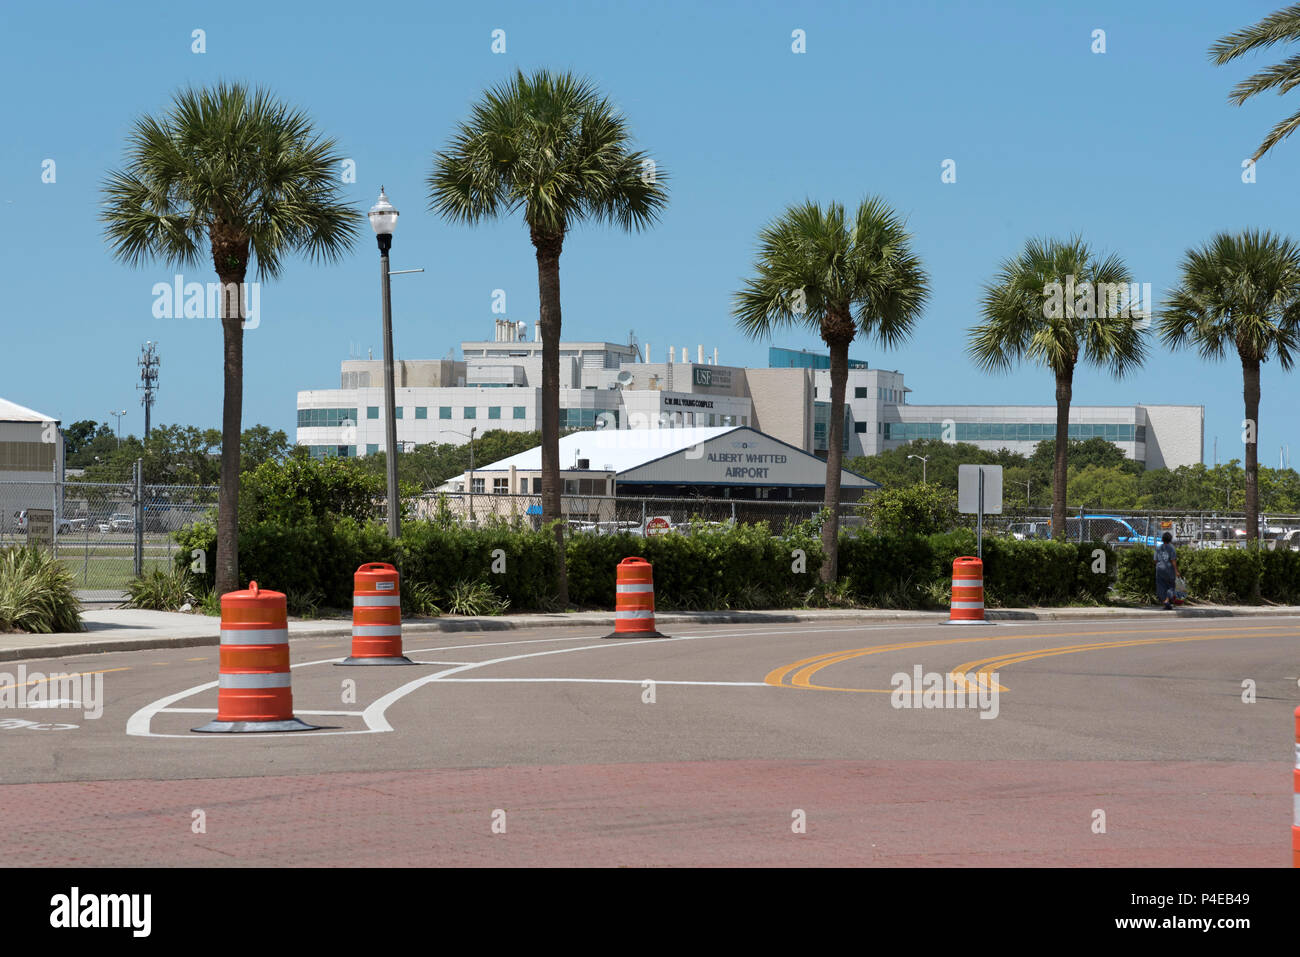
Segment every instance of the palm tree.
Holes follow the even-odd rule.
[[[430,208],[452,221],[471,225],[521,211],[535,249],[539,289],[539,324],[542,340],[542,521],[555,523],[557,550],[557,599],[567,606],[568,592],[563,541],[559,471],[559,348],[561,329],[559,263],[565,237],[571,227],[585,220],[616,225],[627,231],[639,231],[653,224],[667,201],[664,174],[645,153],[632,150],[629,126],[621,112],[586,79],[540,70],[527,77],[520,70],[512,79],[486,92],[471,108],[470,120],[460,125],[447,150],[436,154],[429,178]]]
[[[829,348],[831,392],[824,505],[830,514],[822,529],[824,559],[820,577],[828,584],[836,579],[845,398],[849,347],[859,332],[876,338],[884,347],[894,347],[908,338],[929,297],[928,278],[918,257],[912,251],[904,222],[880,197],[869,197],[860,204],[851,223],[842,204],[832,202],[826,209],[811,201],[792,206],[760,232],[755,278],[745,279],[744,288],[734,296],[733,316],[744,333],[753,338],[769,338],[777,328],[793,326],[816,330]]]
[[[1271,14],[1255,24],[1218,40],[1209,50],[1210,59],[1217,65],[1223,65],[1249,52],[1269,47],[1277,43],[1300,40],[1300,2]],[[1229,95],[1229,102],[1239,105],[1258,94],[1275,88],[1282,95],[1300,83],[1300,55],[1294,55],[1288,59],[1268,68],[1238,83]],[[1300,127],[1300,111],[1276,124],[1252,158],[1257,161],[1263,154]]]
[[[135,267],[159,260],[174,268],[199,267],[209,253],[221,285],[220,315],[224,344],[224,392],[215,586],[219,595],[238,587],[238,541],[237,530],[243,374],[244,282],[250,262],[255,259],[257,281],[279,278],[286,254],[303,253],[313,261],[334,261],[353,244],[361,214],[337,199],[339,162],[334,140],[319,138],[306,114],[278,102],[267,90],[223,83],[204,89],[189,88],[176,94],[169,112],[158,118],[146,115],[136,121],[129,135],[125,170],[111,171],[104,185],[105,205],[101,216],[114,257]]]
[[[1245,410],[1245,510],[1248,541],[1258,538],[1258,464],[1257,451],[1261,364],[1274,355],[1284,370],[1290,370],[1300,333],[1300,248],[1291,239],[1249,229],[1238,234],[1220,233],[1199,249],[1189,250],[1180,265],[1181,281],[1168,297],[1160,313],[1157,328],[1164,342],[1172,347],[1195,346],[1203,359],[1222,359],[1229,347],[1235,348],[1242,364]]]
[[[1007,372],[1024,360],[1046,367],[1054,375],[1057,412],[1053,474],[1052,532],[1054,537],[1063,538],[1066,531],[1067,462],[1069,413],[1075,369],[1080,361],[1106,369],[1119,379],[1143,363],[1146,348],[1145,317],[1131,315],[1134,297],[1128,297],[1131,280],[1128,268],[1118,256],[1096,257],[1079,237],[1067,240],[1029,239],[1020,255],[1003,262],[992,282],[985,286],[982,304],[983,322],[969,330],[968,354],[983,371]]]

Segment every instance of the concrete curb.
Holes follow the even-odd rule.
[[[97,639],[75,634],[47,635],[0,635],[0,662],[65,657],[122,651],[215,646],[219,644],[219,621],[211,619],[211,634],[175,636],[156,634]],[[941,623],[948,621],[948,612],[877,609],[667,613],[656,615],[656,624],[666,629],[721,624],[872,623],[882,622]],[[1156,608],[987,609],[988,623],[1040,621],[1094,621],[1148,619],[1256,617],[1300,617],[1300,606],[1197,606],[1166,613]],[[616,624],[612,612],[580,612],[571,614],[512,615],[481,618],[446,618],[408,621],[403,624],[403,637],[418,637],[448,633],[522,631],[562,627],[609,631]],[[290,640],[351,637],[351,623],[347,620],[290,622]]]

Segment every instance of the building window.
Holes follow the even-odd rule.
[[[377,453],[379,449],[378,444],[371,443],[366,446],[366,455],[372,455]]]
[[[867,429],[867,423],[863,422],[855,422],[854,424],[855,432],[861,434],[866,433]]]
[[[367,406],[367,419],[375,420],[379,418],[379,408],[376,406]]]
[[[485,479],[480,477],[475,477],[472,481],[472,493],[477,494],[483,494],[485,491]]]
[[[493,494],[505,495],[509,493],[509,479],[508,478],[493,478]]]
[[[315,459],[336,458],[351,458],[356,457],[356,446],[334,445],[313,445],[308,447],[310,456]]]
[[[463,412],[463,417],[466,419],[476,419],[477,407],[464,407]]]
[[[515,406],[513,409],[513,418],[517,420],[521,420],[526,418],[526,407],[522,406]]]
[[[452,417],[452,407],[439,407],[439,420],[450,420]]]
[[[582,478],[580,479],[564,479],[564,495],[606,495],[606,479]]]
[[[488,419],[501,419],[501,407],[488,407]]]
[[[867,387],[855,387],[854,392],[854,397],[857,399],[864,399],[868,397],[868,391]]]
[[[415,407],[415,418],[418,420],[427,419],[427,407]]]
[[[314,408],[312,409],[297,409],[297,424],[299,428],[316,427],[336,427],[354,425],[357,417],[357,408]]]
[[[399,420],[403,418],[404,407],[396,406],[394,412],[394,418]]]
[[[542,492],[542,477],[534,477],[532,481],[533,483],[533,494],[539,494]]]

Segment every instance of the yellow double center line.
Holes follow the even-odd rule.
[[[847,688],[814,684],[811,679],[818,672],[825,668],[868,655],[930,647],[983,642],[1070,637],[1095,637],[1099,635],[1148,635],[1148,628],[1102,632],[1038,634],[1017,634],[907,642],[834,652],[806,658],[773,670],[765,676],[764,682],[772,686],[864,693],[896,693],[894,688],[875,689]],[[974,671],[976,684],[1000,692],[1008,689],[992,681],[991,674],[997,668],[1039,658],[1096,650],[1158,644],[1237,638],[1263,637],[1265,633],[1283,631],[1278,637],[1286,636],[1289,626],[1279,625],[1223,629],[1207,635],[1142,638],[1120,641],[1100,641],[1042,649],[1024,650],[1005,655],[966,662],[949,670],[958,688],[969,688],[966,676]],[[912,693],[922,693],[919,688]]]

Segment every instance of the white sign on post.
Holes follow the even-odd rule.
[[[972,465],[959,465],[958,511],[962,513],[973,514],[1002,514],[1002,487],[1003,467],[998,465]],[[983,472],[983,508],[979,503],[979,475]]]

